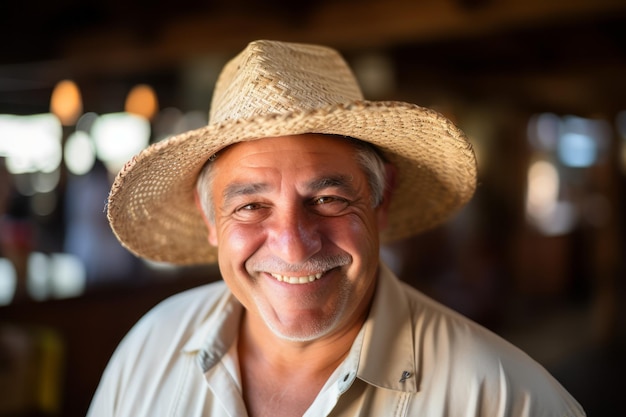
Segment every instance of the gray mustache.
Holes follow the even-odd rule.
[[[270,258],[255,260],[250,260],[246,262],[246,269],[250,272],[255,271],[282,272],[280,273],[292,272],[296,273],[301,272],[305,272],[309,273],[329,270],[338,267],[348,265],[352,260],[351,256],[347,254],[337,254],[339,255],[321,256],[316,256],[302,263],[296,264],[290,264],[276,258]]]

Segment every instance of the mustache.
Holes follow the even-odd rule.
[[[293,264],[285,262],[278,258],[274,257],[259,259],[249,259],[245,264],[247,272],[259,272],[292,273],[299,273],[303,272],[310,273],[315,273],[329,270],[350,264],[352,260],[351,256],[347,254],[338,254],[336,255],[317,255],[301,263]]]

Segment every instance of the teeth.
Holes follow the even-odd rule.
[[[281,282],[285,282],[291,284],[304,284],[312,282],[320,278],[324,273],[319,273],[312,275],[297,277],[292,277],[280,275],[281,274],[271,273],[272,276]]]

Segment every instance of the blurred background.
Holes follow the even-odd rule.
[[[584,406],[590,416],[626,415],[618,378],[626,370],[624,354],[624,192],[626,169],[626,2],[619,0],[313,0],[256,2],[252,0],[182,0],[177,2],[40,0],[30,2],[4,1],[0,7],[0,314],[0,416],[84,416],[103,369],[118,342],[139,317],[166,296],[220,278],[215,266],[180,268],[141,261],[122,249],[106,224],[105,205],[111,181],[124,162],[144,147],[180,132],[205,125],[214,82],[223,64],[250,41],[261,38],[327,44],[340,50],[351,64],[368,99],[409,101],[441,111],[466,131],[478,155],[480,179],[475,199],[448,224],[415,238],[384,247],[382,255],[402,279],[512,341],[545,366]]]

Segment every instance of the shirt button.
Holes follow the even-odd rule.
[[[403,371],[401,377],[399,381],[401,383],[405,382],[406,380],[412,376],[411,372],[407,371]]]

